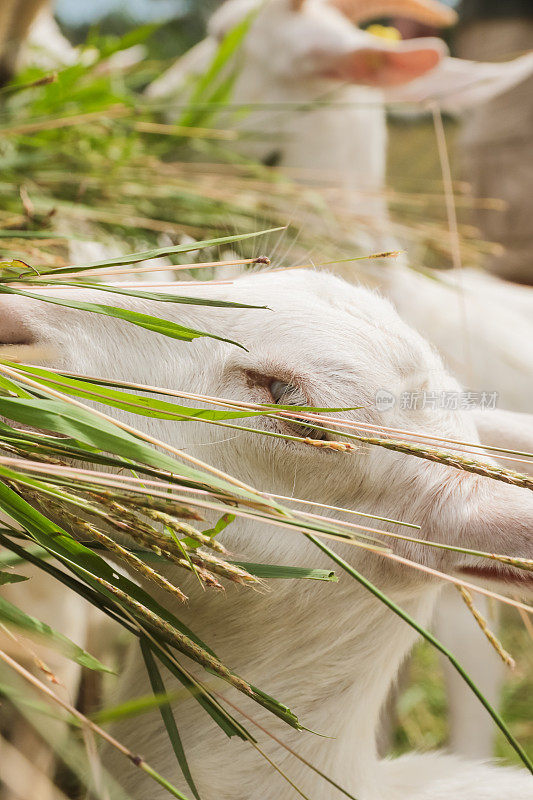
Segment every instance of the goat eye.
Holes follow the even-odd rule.
[[[269,384],[270,392],[275,403],[284,406],[305,406],[309,404],[307,399],[302,391],[297,387],[291,384],[278,380],[274,380]],[[293,419],[286,421],[295,431],[298,435],[310,438],[321,439],[326,438],[325,433],[314,427],[309,427],[305,420]]]
[[[273,380],[270,385],[270,392],[275,403],[282,405],[287,405],[304,406],[308,405],[307,399],[302,391],[297,387],[291,384],[278,380]]]
[[[273,380],[270,386],[270,391],[275,402],[284,405],[289,403],[283,402],[281,401],[287,400],[286,395],[288,395],[294,391],[294,387],[289,384],[283,382],[278,380]]]

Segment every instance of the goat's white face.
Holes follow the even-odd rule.
[[[106,317],[12,296],[0,300],[0,341],[34,343],[56,350],[56,364],[72,371],[246,401],[333,407],[359,407],[342,415],[349,419],[421,431],[435,435],[477,441],[475,426],[458,412],[433,410],[403,411],[397,406],[383,414],[375,408],[376,393],[383,388],[398,396],[401,392],[458,390],[456,382],[446,374],[438,357],[416,333],[403,324],[390,305],[376,295],[327,274],[302,271],[253,275],[237,280],[230,286],[215,286],[186,293],[267,306],[272,310],[243,310],[170,305],[89,290],[61,290],[61,296],[82,298],[168,318],[198,329],[209,330],[244,344],[248,352],[229,344],[203,339],[184,344]],[[350,454],[336,453],[300,443],[249,434],[234,436],[199,423],[179,423],[135,417],[131,423],[263,489],[420,523],[423,536],[475,548],[517,555],[532,555],[531,528],[533,505],[529,492],[381,448],[364,446]],[[397,548],[427,563],[451,569],[477,565],[476,559],[413,545]],[[256,417],[251,424],[261,429],[312,436],[300,425]],[[370,558],[358,552],[357,559]]]
[[[351,3],[338,3],[342,11],[331,2],[312,0],[299,4],[286,0],[269,0],[265,4],[254,0],[228,0],[212,17],[209,27],[210,34],[216,39],[221,39],[250,13],[256,13],[243,45],[243,60],[249,70],[254,66],[283,82],[336,81],[383,87],[406,83],[434,68],[447,51],[441,40],[432,38],[390,43],[360,29],[346,16]],[[424,7],[424,2],[389,4],[388,13],[393,13],[396,7],[408,14],[410,5]],[[366,3],[370,12],[358,14],[366,18],[380,15],[380,3]]]

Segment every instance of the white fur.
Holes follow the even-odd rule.
[[[268,305],[271,310],[231,310],[170,305],[114,296],[113,304],[164,317],[235,339],[247,347],[248,353],[228,344],[203,339],[183,344],[109,318],[13,297],[0,298],[0,341],[22,340],[55,345],[59,366],[99,376],[155,384],[248,401],[266,400],[264,389],[246,380],[246,370],[298,384],[314,406],[359,406],[347,418],[391,425],[476,441],[474,422],[459,412],[424,410],[408,415],[397,407],[381,415],[372,403],[377,388],[451,390],[458,388],[430,347],[400,320],[391,306],[376,295],[324,274],[301,271],[248,276],[229,286],[213,286],[190,294]],[[188,605],[175,610],[233,669],[292,707],[305,725],[335,738],[327,739],[289,730],[224,687],[226,693],[361,800],[488,800],[506,796],[526,800],[531,796],[531,777],[523,771],[465,762],[447,756],[415,755],[389,762],[377,759],[374,740],[380,709],[400,665],[416,637],[409,628],[344,573],[338,585],[279,582],[264,596],[230,586],[224,595],[199,590],[196,582],[168,567],[168,574],[184,585],[191,598]],[[260,488],[419,523],[422,537],[532,557],[533,500],[529,492],[425,461],[370,446],[348,456],[250,434],[229,437],[200,423],[178,423],[111,412]],[[287,797],[288,788],[252,748],[234,740],[229,744],[193,700],[176,708],[190,765],[202,796],[238,800]],[[425,625],[429,621],[439,586],[416,571],[392,566],[374,554],[340,544],[334,548]],[[298,534],[279,533],[269,527],[243,520],[233,524],[223,539],[230,548],[257,562],[327,566],[328,560]],[[129,746],[174,780],[176,763],[158,713],[125,724],[117,732]],[[109,753],[107,765],[135,800],[160,800],[167,795],[121,758]],[[333,800],[337,792],[274,746],[268,750],[312,798]],[[477,559],[401,542],[394,549],[424,563],[454,572]],[[134,647],[121,680],[121,699],[149,692],[139,652]],[[109,302],[109,296],[92,290],[64,290],[63,295]],[[276,423],[259,417],[252,422],[258,429],[275,429]]]
[[[503,65],[477,63],[443,57],[436,68],[415,80],[385,90],[324,79],[320,70],[325,54],[331,57],[367,46],[370,37],[322,0],[307,0],[299,13],[294,13],[288,0],[272,0],[262,4],[243,44],[239,60],[240,71],[233,95],[234,104],[249,104],[250,114],[228,122],[242,130],[264,134],[242,142],[240,146],[248,154],[262,159],[271,151],[280,150],[281,165],[299,169],[300,179],[313,178],[341,187],[343,208],[354,215],[354,242],[365,253],[399,247],[391,233],[384,196],[386,157],[386,122],[383,101],[436,101],[444,111],[461,111],[484,101],[526,78],[533,66],[532,54]],[[498,392],[498,406],[520,412],[532,411],[531,390],[533,383],[533,289],[518,287],[468,269],[430,278],[411,270],[403,262],[381,266],[377,278],[381,289],[394,303],[400,314],[440,350],[448,368],[468,390]],[[150,86],[149,94],[156,98],[187,89],[187,76],[201,73],[212,58],[219,40],[258,5],[256,0],[229,0],[212,16],[208,37]],[[491,732],[476,701],[461,688],[445,663],[449,693],[451,743],[466,755],[491,754]],[[479,417],[481,441],[488,444],[532,451],[517,420],[513,423],[484,411]],[[438,614],[437,627],[465,659],[471,659],[470,647],[459,632],[472,621],[456,610],[457,601],[449,589],[445,608]],[[488,666],[473,671],[491,695],[496,697],[503,672],[493,652],[484,651]],[[337,273],[354,282],[361,267],[348,264],[337,267]],[[451,606],[456,609],[453,626],[447,616]],[[322,104],[305,106],[306,100]]]

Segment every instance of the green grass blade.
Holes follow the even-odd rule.
[[[171,706],[168,702],[163,702],[159,704],[159,709],[170,741],[180,768],[196,800],[201,800],[187,761],[184,749]],[[163,680],[146,639],[141,636],[140,643],[141,651],[154,695],[158,696],[164,695],[166,691]]]
[[[178,125],[185,126],[206,125],[219,109],[220,105],[229,101],[233,85],[237,75],[237,68],[230,69],[229,74],[225,74],[232,58],[238,53],[251,24],[257,13],[257,9],[252,9],[221,41],[208,68],[197,80],[189,99],[188,106],[184,111],[178,121]]]
[[[220,308],[253,309],[260,310],[270,310],[268,306],[244,304],[229,301],[205,299],[200,297],[189,296],[184,296],[162,292],[150,292],[140,289],[136,290],[123,288],[118,285],[109,285],[93,282],[65,281],[54,281],[52,286],[64,286],[91,289],[116,294],[135,297],[161,302],[165,302],[189,305],[195,305]],[[27,281],[31,285],[40,285],[38,281]]]
[[[79,576],[100,593],[113,600],[113,595],[103,589],[99,583],[93,580],[94,576],[103,580],[132,597],[190,639],[202,649],[214,656],[213,651],[173,614],[158,603],[139,586],[117,572],[102,558],[95,552],[76,541],[58,525],[52,522],[0,480],[0,507],[16,521],[24,527],[34,540],[68,565]]]
[[[202,531],[203,534],[212,538],[225,529],[234,521],[236,515],[228,514],[224,514],[218,520],[214,527]],[[196,549],[201,546],[200,542],[195,540],[190,537],[185,537],[182,541],[183,544],[190,548]]]
[[[153,646],[154,652],[162,663],[193,696],[229,738],[236,736],[246,741],[255,741],[251,734],[230,714],[226,710],[201,682],[191,676],[175,659],[171,658],[165,644],[158,643]]]
[[[23,296],[43,302],[102,315],[119,319],[147,330],[175,339],[186,341],[190,341],[200,337],[206,337],[232,344],[243,349],[247,349],[237,342],[214,334],[189,328],[167,320],[127,309],[88,302],[79,301],[74,299],[69,300],[36,294],[12,287],[0,285],[0,293],[9,293]]]
[[[5,362],[13,369],[38,378],[44,385],[54,388],[60,387],[64,393],[122,409],[129,412],[157,418],[183,420],[191,419],[228,420],[261,415],[273,412],[266,411],[260,411],[205,409],[192,407],[135,394],[129,392],[103,388],[99,385],[86,380],[79,380],[66,377],[58,373],[51,372],[43,368]],[[13,387],[18,387],[14,382]]]
[[[20,575],[12,572],[0,571],[0,586],[8,584],[12,584],[16,583],[23,582],[29,579],[27,576]],[[1,597],[0,600],[1,603]]]
[[[19,561],[28,561],[56,579],[100,610],[135,636],[139,637],[139,631],[114,600],[56,567],[47,561],[51,554],[44,547],[37,555],[32,547],[24,548],[9,539],[0,530],[0,543],[18,557]],[[237,735],[244,740],[255,742],[254,738],[219,702],[205,687],[200,681],[192,679],[184,668],[174,659],[170,657],[164,645],[155,642],[154,651],[165,666],[177,679],[228,737]],[[70,563],[63,560],[61,556],[57,556],[59,560],[72,570]]]
[[[75,717],[56,714],[49,705],[43,706],[36,701],[32,702],[28,696],[27,687],[23,679],[14,672],[10,671],[8,692],[10,699],[31,728],[37,731],[39,738],[48,743],[53,750],[79,781],[82,787],[87,787],[89,796],[94,797],[94,767],[88,763],[86,748],[72,736],[67,737],[57,736],[50,737],[50,718],[68,720],[70,725],[78,727],[80,723]],[[109,790],[109,796],[113,800],[131,800],[131,796],[126,794],[109,773],[100,765],[104,775],[106,786]],[[2,693],[7,679],[6,669],[0,669],[0,674],[3,679],[2,684]],[[31,800],[39,800],[34,794]],[[99,798],[106,796],[100,794]]]
[[[110,452],[134,462],[138,462],[171,472],[194,482],[196,486],[212,491],[221,491],[232,496],[239,495],[266,505],[265,501],[258,495],[235,486],[218,477],[204,473],[180,462],[176,459],[145,444],[139,439],[111,423],[85,410],[57,400],[39,400],[19,398],[0,398],[0,413],[4,416],[20,423],[66,435],[105,452]]]
[[[185,244],[153,249],[107,259],[95,262],[85,266],[72,266],[57,268],[40,268],[39,275],[59,275],[63,273],[83,272],[89,270],[104,267],[125,266],[141,262],[145,260],[194,251],[205,248],[223,245],[281,231],[285,228],[282,226],[249,233],[232,235],[203,240]],[[30,277],[34,277],[33,272]]]
[[[104,708],[90,715],[91,720],[100,725],[124,720],[134,718],[152,711],[163,704],[169,704],[178,700],[183,700],[189,697],[189,693],[184,689],[179,689],[174,691],[161,694],[152,694],[130,700],[115,706]]]
[[[12,518],[24,527],[34,540],[43,546],[57,557],[72,571],[83,578],[89,585],[111,600],[115,599],[114,588],[135,601],[176,631],[183,637],[179,643],[174,639],[173,645],[201,664],[206,671],[230,681],[235,678],[244,683],[222,664],[210,648],[174,615],[155,600],[139,586],[115,571],[107,562],[90,549],[81,544],[68,535],[60,526],[54,524],[0,480],[0,507]],[[255,686],[249,685],[253,692],[253,699],[294,728],[301,729],[297,718],[290,709]],[[120,606],[125,602],[118,595],[117,600]],[[104,581],[110,588],[102,585],[98,578]],[[141,612],[133,610],[134,615]]]
[[[179,800],[190,800],[185,795],[151,767],[142,761],[140,765],[146,774],[148,774],[151,778],[168,791],[171,795]]]
[[[8,394],[14,394],[19,397],[32,398],[33,396],[18,384],[5,376],[6,375],[0,375],[0,389],[4,391]]]

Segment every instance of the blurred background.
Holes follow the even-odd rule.
[[[206,24],[212,11],[220,4],[217,0],[208,0],[204,2],[194,2],[194,0],[110,0],[96,0],[90,3],[81,3],[76,0],[59,0],[55,5],[55,16],[63,32],[71,42],[78,44],[85,41],[89,32],[93,26],[98,26],[99,31],[103,34],[123,35],[133,27],[148,23],[156,23],[159,27],[148,43],[149,54],[161,58],[174,58],[182,54],[205,35]]]
[[[510,280],[528,284],[533,283],[532,249],[533,241],[529,221],[533,211],[531,196],[527,189],[533,181],[533,78],[529,78],[512,90],[468,113],[460,124],[448,118],[447,124],[453,158],[454,177],[467,183],[466,191],[471,197],[497,200],[501,202],[485,203],[460,214],[463,223],[473,225],[480,241],[495,243],[483,247],[483,268]],[[74,0],[58,0],[54,7],[55,17],[63,34],[74,44],[81,44],[95,31],[100,35],[122,36],[136,26],[154,24],[154,31],[145,43],[147,60],[171,61],[185,52],[204,37],[208,18],[220,4],[220,0],[118,0],[81,3]],[[377,20],[398,29],[403,38],[444,35],[453,55],[467,59],[483,61],[508,60],[533,48],[533,0],[445,0],[459,15],[458,26],[444,33],[428,26],[399,17]],[[392,133],[389,157],[390,183],[400,191],[414,191],[429,179],[438,180],[440,168],[435,158],[435,149],[431,135],[423,135],[424,123],[421,119],[414,128],[404,114],[389,115]],[[447,265],[434,255],[425,261],[428,266],[441,267]],[[416,157],[416,169],[407,172],[404,165]]]

